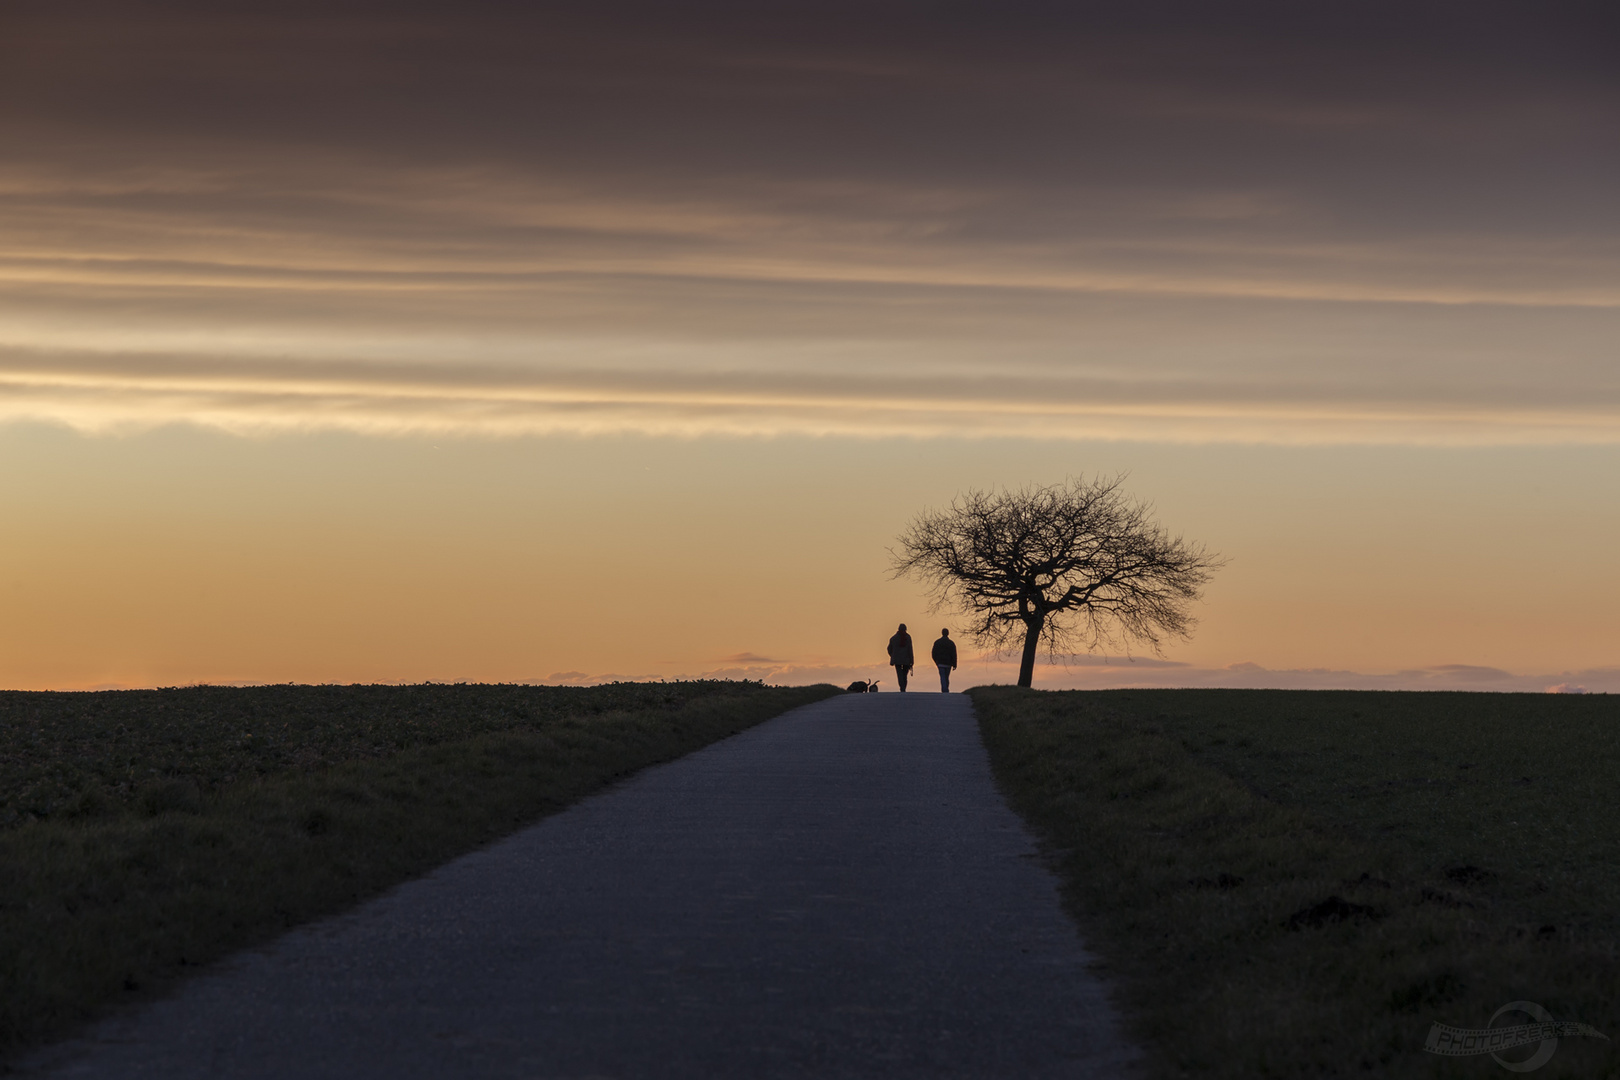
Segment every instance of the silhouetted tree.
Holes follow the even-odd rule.
[[[1121,492],[1122,477],[1068,480],[1062,485],[1011,490],[971,491],[956,498],[947,510],[924,512],[912,521],[891,551],[894,576],[918,576],[930,589],[935,608],[958,607],[974,619],[971,633],[982,642],[1002,650],[1023,637],[1018,685],[1031,686],[1037,648],[1044,637],[1053,657],[1061,650],[1144,643],[1160,654],[1163,637],[1187,637],[1196,621],[1187,610],[1221,560],[1199,545],[1169,534],[1152,519],[1152,509]]]

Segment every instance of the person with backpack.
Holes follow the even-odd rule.
[[[887,649],[890,665],[895,668],[897,681],[901,692],[906,692],[908,676],[914,665],[914,655],[911,637],[907,632],[906,624],[901,623],[897,633],[890,638]]]
[[[931,657],[938,668],[942,693],[949,693],[950,672],[957,667],[957,652],[955,642],[950,639],[948,629],[942,629],[941,636],[932,646]]]

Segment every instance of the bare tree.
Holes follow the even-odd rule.
[[[1186,638],[1196,621],[1187,611],[1221,560],[1200,545],[1169,534],[1152,519],[1152,509],[1121,491],[1123,477],[1080,479],[1054,486],[967,492],[942,511],[925,511],[910,523],[891,552],[894,576],[917,576],[930,588],[935,609],[955,607],[972,616],[971,634],[983,643],[1004,650],[1023,637],[1018,685],[1031,686],[1037,648],[1044,637],[1051,656],[1067,651],[1144,643],[1160,654],[1164,637]]]

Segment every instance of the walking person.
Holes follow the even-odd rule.
[[[957,667],[957,652],[955,642],[950,639],[948,629],[942,628],[940,638],[932,645],[931,656],[938,668],[942,693],[949,693],[950,672]]]
[[[891,637],[887,647],[890,665],[895,668],[897,681],[901,692],[906,692],[908,676],[914,665],[914,656],[912,640],[907,631],[906,625],[902,623],[899,627],[897,633]]]

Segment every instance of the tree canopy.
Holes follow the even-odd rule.
[[[1002,650],[1016,643],[1022,645],[1019,686],[1031,685],[1037,648],[1044,638],[1050,654],[1143,644],[1160,654],[1165,638],[1187,638],[1196,622],[1189,609],[1221,560],[1199,544],[1169,533],[1154,520],[1151,506],[1133,499],[1122,490],[1123,477],[1081,478],[1057,485],[970,492],[958,496],[947,509],[923,511],[907,526],[891,553],[894,576],[915,576],[929,587],[935,609],[956,608],[973,619],[968,632],[980,642]]]

